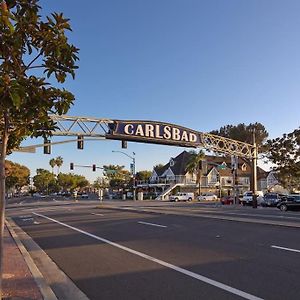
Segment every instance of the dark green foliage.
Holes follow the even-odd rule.
[[[140,171],[136,173],[136,180],[146,181],[149,180],[150,176],[151,178],[152,173],[151,171],[143,170],[144,171]]]
[[[218,130],[214,130],[209,133],[217,135],[224,137],[236,140],[247,143],[252,144],[253,138],[253,130],[255,130],[255,132],[256,142],[260,150],[260,151],[264,151],[263,146],[268,136],[268,133],[264,126],[260,123],[257,122],[253,124],[246,125],[243,123],[241,123],[237,125],[227,125],[222,127]]]
[[[290,133],[285,134],[281,137],[267,141],[268,151],[268,157],[273,164],[275,164],[274,170],[277,171],[277,175],[282,185],[291,190],[300,190],[300,128],[299,128]]]
[[[14,188],[19,189],[23,187],[24,185],[29,184],[29,181],[30,171],[27,167],[7,160],[6,162],[5,160],[6,181],[6,188]]]
[[[49,113],[60,114],[66,114],[75,97],[69,91],[52,86],[46,79],[53,75],[59,83],[63,83],[69,73],[74,79],[75,74],[78,49],[73,45],[69,43],[65,32],[71,29],[68,20],[60,13],[54,13],[43,21],[39,13],[40,9],[37,0],[20,0],[16,1],[7,1],[8,7],[6,11],[5,2],[2,2],[0,24],[0,37],[1,41],[0,48],[0,134],[8,129],[8,153],[14,148],[18,146],[23,139],[28,136],[46,136],[56,127],[49,117]]]
[[[109,181],[109,183],[110,187],[115,188],[123,188],[129,184],[132,179],[129,171],[125,170],[124,166],[116,165],[104,165],[103,168],[103,174]]]

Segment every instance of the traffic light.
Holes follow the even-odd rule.
[[[96,166],[97,165],[93,164],[92,167],[93,172],[97,171],[96,170]]]
[[[50,146],[51,141],[47,139],[44,139],[44,154],[51,154],[51,144]]]
[[[74,170],[74,163],[70,163],[70,170]]]
[[[77,139],[77,149],[83,150],[84,146],[84,140],[83,136],[78,136]]]
[[[125,140],[120,141],[122,142],[122,147],[123,149],[127,149],[127,141]]]

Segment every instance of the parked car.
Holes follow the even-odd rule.
[[[263,198],[263,201],[261,202],[261,206],[267,207],[265,206],[273,207],[277,206],[277,205],[281,200],[281,198],[279,194],[277,193],[266,193]]]
[[[35,198],[45,198],[45,195],[38,193],[34,193],[31,195]]]
[[[88,194],[84,193],[82,193],[81,196],[82,199],[86,199],[89,198]]]
[[[194,193],[190,193],[178,192],[178,193],[169,197],[169,200],[172,201],[192,201],[194,198]]]
[[[235,197],[233,196],[225,196],[221,198],[221,204],[224,205],[230,205],[234,204]],[[238,199],[238,204],[240,204],[240,199]]]
[[[214,201],[218,199],[218,198],[215,194],[211,193],[204,193],[197,197],[197,198],[199,201],[203,200]]]
[[[248,191],[244,193],[242,198],[241,201],[243,206],[248,205],[252,205],[253,199],[253,195],[252,191]],[[263,192],[261,191],[257,191],[257,204],[260,205],[263,201]]]
[[[277,209],[278,207],[281,211],[294,210],[300,210],[300,194],[291,194],[286,197],[282,198],[282,201],[277,204]]]

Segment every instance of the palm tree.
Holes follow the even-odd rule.
[[[60,156],[59,156],[55,159],[56,165],[58,168],[58,175],[60,172],[60,168],[63,164],[63,158]]]
[[[195,173],[197,174],[197,178],[196,183],[198,183],[198,192],[200,197],[201,189],[201,161],[204,160],[205,156],[204,152],[201,149],[198,153],[195,151],[190,151],[191,156],[187,164],[186,169],[187,172],[193,175]]]
[[[54,172],[54,168],[56,165],[56,159],[52,158],[49,162],[50,165],[52,169],[52,175]]]

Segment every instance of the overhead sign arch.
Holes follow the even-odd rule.
[[[53,136],[76,136],[96,138],[112,139],[117,140],[161,144],[196,148],[201,147],[214,152],[251,159],[252,161],[253,194],[256,195],[257,185],[257,161],[258,153],[256,143],[250,144],[227,138],[186,128],[178,125],[156,121],[130,120],[118,120],[68,116],[64,116],[50,115],[56,125],[56,129],[52,133]],[[20,151],[35,147],[33,145],[26,147],[20,147]]]
[[[254,145],[223,137],[190,129],[182,126],[164,122],[139,120],[118,120],[68,116],[62,116],[52,115],[51,117],[57,126],[56,130],[52,132],[53,136],[79,136],[120,140],[125,140],[137,142],[150,143],[197,148],[201,147],[211,151],[253,159],[257,158],[257,152],[256,145]]]
[[[156,121],[128,120],[116,120],[109,125],[110,130],[106,137],[110,139],[125,139],[131,141],[160,144],[181,146],[184,147],[198,147],[202,145],[201,136],[197,131],[173,124]]]

